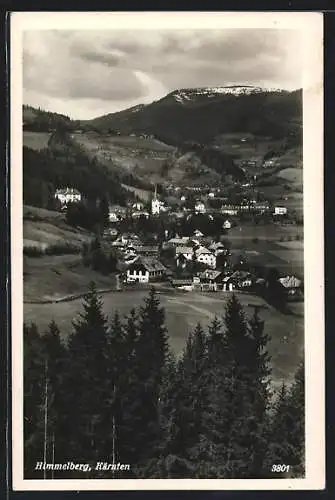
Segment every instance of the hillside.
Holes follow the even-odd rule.
[[[213,89],[204,88],[196,89],[182,89],[172,92],[163,98],[148,105],[144,105],[100,117],[82,123],[100,130],[114,129],[123,134],[142,133],[153,135],[169,144],[179,145],[187,141],[193,141],[201,143],[211,142],[216,136],[226,133],[250,133],[257,135],[269,136],[276,140],[291,137],[291,143],[299,144],[301,140],[302,124],[302,94],[301,90],[292,92],[262,89],[251,87],[218,87]]]
[[[113,203],[125,204],[128,194],[121,186],[116,170],[111,171],[94,157],[90,157],[85,150],[73,140],[67,132],[57,130],[49,136],[48,140],[45,136],[41,137],[41,132],[35,132],[38,136],[33,141],[32,136],[33,132],[23,132],[23,166],[24,204],[46,208],[54,208],[54,193],[57,188],[69,186],[76,188],[89,200],[95,200],[107,195]],[[29,139],[28,143],[30,147],[25,146],[27,133]]]
[[[60,180],[67,184],[75,173],[75,186],[83,192],[96,190],[95,186],[105,179],[108,192],[117,198],[119,182],[134,187],[151,191],[154,184],[175,183],[190,185],[199,184],[211,185],[231,179],[240,180],[259,174],[263,176],[262,165],[265,159],[274,158],[281,168],[302,168],[302,91],[291,92],[243,86],[228,87],[182,89],[172,92],[163,98],[148,105],[141,105],[86,121],[72,121],[66,116],[27,107],[23,110],[25,123],[24,146],[33,152],[25,152],[29,166],[27,175],[29,192],[33,191],[29,186],[32,178],[48,164],[47,182],[59,184]],[[254,168],[244,164],[252,158],[257,160]],[[120,186],[120,196],[124,199],[125,194]],[[274,184],[278,183],[278,176],[273,176]],[[92,184],[89,170],[93,173],[94,179]],[[28,197],[24,202],[33,203]]]

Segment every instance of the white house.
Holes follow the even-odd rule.
[[[286,215],[287,213],[287,208],[285,207],[279,206],[275,206],[274,209],[274,215]]]
[[[215,197],[215,193],[213,192],[211,192],[207,195],[211,198],[214,198]]]
[[[222,290],[225,291],[232,291],[235,289],[235,285],[233,279],[230,277],[232,276],[228,276],[223,279],[223,286]]]
[[[198,247],[195,251],[197,262],[205,264],[212,268],[216,268],[216,256],[207,249],[208,248],[202,247]]]
[[[222,205],[221,209],[221,213],[223,214],[232,215],[236,215],[238,214],[238,210],[237,207],[233,206],[226,205]]]
[[[231,228],[231,222],[228,220],[226,220],[223,224],[223,228],[228,230],[229,229]]]
[[[137,202],[133,204],[132,207],[134,209],[138,211],[139,211],[143,210],[144,206],[144,204],[140,202]]]
[[[82,198],[81,194],[77,189],[73,188],[68,188],[68,187],[64,189],[57,189],[55,193],[55,198],[59,200],[62,205],[65,205],[69,203],[73,203],[80,202]]]
[[[139,257],[128,267],[127,272],[127,282],[131,282],[148,283],[149,281],[153,281],[161,279],[165,275],[166,269],[164,265],[158,260],[154,258],[150,257]]]
[[[202,214],[206,212],[206,208],[204,203],[201,201],[197,201],[195,204],[195,205],[194,209],[196,213],[202,213]]]
[[[119,217],[115,211],[110,210],[109,213],[109,222],[117,222],[119,221]]]

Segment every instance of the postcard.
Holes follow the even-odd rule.
[[[13,12],[10,24],[11,127],[10,162],[11,209],[12,473],[14,490],[307,490],[325,488],[324,303],[323,231],[323,18],[321,13],[273,12]]]

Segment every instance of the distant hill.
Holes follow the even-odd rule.
[[[106,115],[81,123],[87,126],[92,126],[99,130],[116,129],[122,134],[141,133],[152,135],[165,142],[176,146],[189,141],[202,144],[212,142],[217,135],[228,133],[247,133],[279,139],[290,137],[293,145],[300,144],[302,136],[302,90],[292,92],[244,86],[225,87],[182,89],[171,92],[163,98],[150,104],[133,107],[120,112]]]

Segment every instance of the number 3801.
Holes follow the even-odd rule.
[[[289,472],[290,466],[285,464],[273,464],[271,470],[271,472]]]

